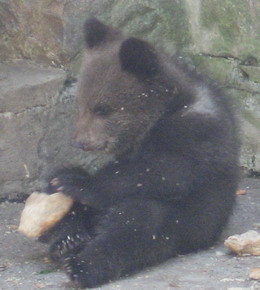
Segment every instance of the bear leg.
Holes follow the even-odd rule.
[[[62,266],[76,287],[95,287],[137,271],[147,266],[151,266],[176,255],[175,234],[174,224],[168,216],[171,215],[167,206],[160,202],[148,200],[128,200],[118,205],[111,207],[108,213],[103,218],[96,229],[96,235],[91,239],[80,253],[68,255],[62,259]]]

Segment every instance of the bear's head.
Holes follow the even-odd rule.
[[[79,81],[78,96],[79,100],[79,117],[75,133],[75,145],[83,150],[106,151],[117,155],[136,148],[142,141],[160,117],[164,114],[167,107],[167,101],[172,95],[175,88],[168,79],[163,67],[163,55],[148,43],[136,38],[127,38],[119,31],[103,24],[93,17],[85,22],[86,55],[82,65]]]

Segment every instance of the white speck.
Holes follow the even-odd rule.
[[[121,107],[120,110],[122,111],[126,108],[123,107]]]
[[[23,166],[24,164],[25,173],[26,171],[25,177],[28,178],[30,177],[30,173],[26,164],[24,162]]]
[[[148,168],[147,167],[146,172],[150,172],[150,168]]]
[[[115,174],[119,174],[119,171],[116,171]]]
[[[82,188],[80,189],[81,193],[84,189]]]
[[[152,237],[154,241],[156,238],[156,236],[154,235]]]
[[[144,185],[140,183],[139,184],[138,182],[137,187],[142,187]]]
[[[185,109],[189,107],[187,106],[186,104],[184,107]]]
[[[171,239],[169,237],[165,237],[166,241],[167,240]]]
[[[161,178],[163,182],[164,181],[167,179],[164,177]]]
[[[180,223],[179,222],[179,220],[176,220],[176,224]]]

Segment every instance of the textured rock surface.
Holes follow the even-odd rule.
[[[70,163],[75,164],[86,163],[90,169],[96,164],[105,162],[106,158],[95,157],[70,148],[69,143],[76,111],[74,103],[75,88],[67,83],[64,87],[64,81],[67,77],[63,71],[41,68],[39,64],[50,65],[66,70],[73,78],[77,75],[83,49],[82,38],[82,24],[87,16],[94,15],[107,22],[123,29],[126,33],[142,37],[166,49],[169,53],[182,55],[188,62],[193,63],[226,88],[235,101],[240,112],[242,128],[243,146],[241,164],[249,171],[260,172],[260,49],[260,4],[259,0],[191,0],[179,1],[131,0],[127,1],[115,0],[49,0],[43,1],[21,0],[0,0],[0,61],[28,60],[38,63],[37,69],[27,65],[17,67],[5,64],[0,65],[0,128],[3,138],[0,139],[0,175],[1,195],[15,198],[20,192],[28,192],[38,184],[39,177],[49,171],[49,163],[57,165]]]
[[[38,157],[39,148],[38,147],[39,143],[45,134],[46,128],[51,111],[57,99],[58,93],[62,89],[65,78],[64,72],[58,70],[48,69],[40,69],[30,65],[12,64],[14,65],[0,64],[1,79],[0,80],[1,93],[0,124],[1,131],[0,152],[1,150],[0,162],[1,190],[3,194],[8,193],[13,193],[10,197],[15,198],[17,194],[23,192],[27,182],[32,181],[38,177],[40,168]]]
[[[219,56],[231,56],[242,61],[246,64],[257,64],[260,58],[258,32],[260,28],[259,14],[260,10],[259,0],[223,0],[220,5],[219,0],[189,0],[181,1],[177,0],[171,1],[137,0],[133,1],[107,0],[49,0],[45,1],[19,0],[0,0],[0,41],[1,59],[26,58],[66,66],[68,62],[77,57],[81,47],[82,34],[81,27],[83,22],[87,16],[94,15],[99,17],[107,22],[122,28],[129,33],[146,38],[155,43],[159,43],[172,54],[176,52],[187,55],[201,54]]]
[[[109,0],[94,1],[90,0],[47,0],[43,1],[21,0],[0,0],[0,60],[28,59],[60,67],[70,66],[72,61],[77,61],[78,54],[81,48],[80,44],[82,33],[82,26],[83,22],[88,15],[102,13],[111,7],[113,1]]]

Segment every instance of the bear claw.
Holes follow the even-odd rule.
[[[57,178],[53,178],[50,182],[51,185],[54,186],[58,186],[59,184],[59,179]]]
[[[81,251],[84,248],[86,240],[79,235],[77,234],[71,236],[68,235],[63,239],[53,244],[50,249],[50,254],[53,260],[59,260],[62,256],[67,255],[71,253],[77,253]]]

